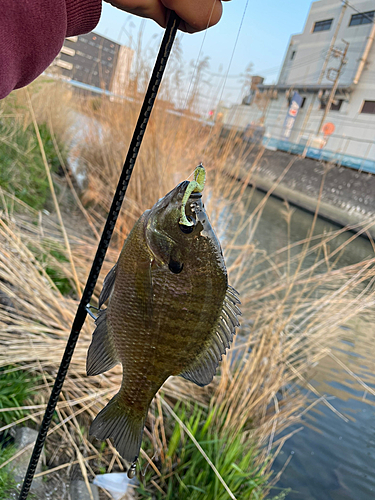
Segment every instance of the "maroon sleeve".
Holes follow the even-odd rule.
[[[65,37],[86,33],[94,29],[99,20],[101,12],[101,0],[0,0],[0,99],[5,97],[13,90],[27,85],[43,72],[58,54],[63,44]]]

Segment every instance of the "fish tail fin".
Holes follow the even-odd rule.
[[[121,392],[114,396],[95,418],[90,428],[90,435],[94,435],[98,439],[103,440],[107,438],[112,437],[117,450],[123,458],[129,462],[135,462],[138,457],[141,445],[144,426],[147,415],[147,408],[144,415],[141,415],[132,408],[130,408],[122,401]]]

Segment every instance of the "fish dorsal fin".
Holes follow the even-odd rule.
[[[107,310],[100,310],[97,318],[95,322],[96,324],[96,328],[93,333],[91,344],[88,351],[86,368],[87,370],[87,375],[92,376],[97,375],[109,370],[119,363],[119,361],[116,357],[116,352],[113,340],[108,331],[106,314]]]
[[[205,386],[211,382],[215,374],[220,361],[222,360],[222,355],[226,354],[226,350],[230,348],[235,333],[235,329],[239,324],[238,317],[242,313],[236,304],[240,304],[239,295],[237,291],[229,285],[223,303],[222,311],[215,332],[210,338],[209,343],[189,368],[180,374],[184,378],[200,386]]]
[[[113,289],[114,284],[116,276],[117,263],[116,263],[104,279],[102,291],[101,291],[99,299],[99,308],[103,305],[105,301],[109,298]]]

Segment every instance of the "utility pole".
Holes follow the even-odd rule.
[[[321,71],[317,82],[318,87],[321,83],[325,73],[331,54],[338,35],[339,30],[341,26],[343,17],[345,12],[347,8],[347,4],[344,0],[336,28],[331,40],[329,48]],[[300,133],[302,135],[306,127],[317,96],[318,95],[314,93],[310,104],[306,112],[306,114]]]
[[[348,52],[349,43],[344,40],[343,41],[346,45],[344,51],[340,51],[336,50],[336,53],[341,53],[341,61],[340,65],[338,69],[331,69],[336,71],[336,77],[327,102],[324,113],[319,126],[317,133],[318,136],[323,126],[324,122],[331,107],[332,103],[334,99],[338,84],[340,75],[344,65],[347,63],[346,58],[347,50]]]

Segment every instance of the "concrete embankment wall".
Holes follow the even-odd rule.
[[[272,190],[272,194],[310,212],[315,213],[317,207],[320,191],[319,215],[342,226],[356,226],[355,231],[366,227],[370,236],[375,238],[375,175],[353,170],[349,168],[305,158],[305,159],[284,152],[265,150],[259,161],[259,147],[255,147],[247,156],[245,164],[241,170],[240,176],[242,180],[249,178],[249,172],[253,171],[248,183],[264,191]],[[230,172],[230,164],[227,171]],[[288,166],[292,160],[292,165]]]

